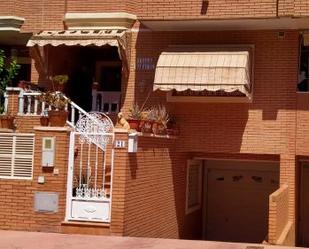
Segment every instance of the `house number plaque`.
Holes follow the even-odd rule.
[[[116,140],[115,143],[114,148],[119,148],[117,149],[124,148],[126,147],[126,141],[122,140]]]

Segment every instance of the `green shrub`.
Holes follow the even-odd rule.
[[[7,60],[4,51],[0,49],[0,113],[3,113],[4,109],[4,94],[6,90],[7,87],[12,85],[12,82],[17,75],[18,75],[20,67],[17,63],[16,57],[10,60]]]

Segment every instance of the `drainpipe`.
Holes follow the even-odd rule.
[[[276,18],[279,18],[279,0],[276,0]]]

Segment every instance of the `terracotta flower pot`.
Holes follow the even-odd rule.
[[[140,120],[132,119],[128,119],[127,121],[129,124],[131,129],[137,130],[138,131],[139,130]]]
[[[49,117],[50,126],[57,127],[61,127],[65,126],[67,120],[68,114],[68,112],[66,111],[61,111],[51,110],[47,112]]]
[[[154,134],[159,135],[166,135],[166,127],[160,122],[154,122],[153,126],[153,130],[152,128]]]
[[[15,117],[6,115],[2,115],[1,117],[0,115],[1,128],[8,129],[14,129],[15,127],[14,123]]]
[[[152,133],[154,121],[149,120],[145,120],[141,128],[141,131],[144,133]]]
[[[48,126],[49,122],[49,118],[47,117],[43,116],[40,118],[40,122],[41,126]]]

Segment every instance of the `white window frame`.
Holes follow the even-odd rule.
[[[35,138],[34,134],[28,134],[24,133],[16,134],[4,133],[0,133],[0,136],[11,136],[12,138],[12,151],[11,155],[8,155],[4,154],[0,157],[9,158],[11,159],[11,175],[9,176],[0,176],[0,180],[1,179],[15,180],[13,179],[21,180],[31,180],[33,179],[34,161],[35,140]],[[16,154],[16,140],[18,136],[26,136],[33,137],[33,147],[32,151],[33,151],[32,155],[20,155]],[[25,177],[14,176],[14,169],[15,159],[21,159],[24,158],[31,159],[31,176]]]
[[[202,188],[203,170],[203,161],[199,160],[188,160],[187,164],[186,177],[186,214],[189,214],[201,209],[202,205]],[[189,178],[190,170],[192,166],[197,166],[199,167],[198,171],[199,171],[197,182],[198,180],[198,202],[196,205],[192,206],[189,207]]]

